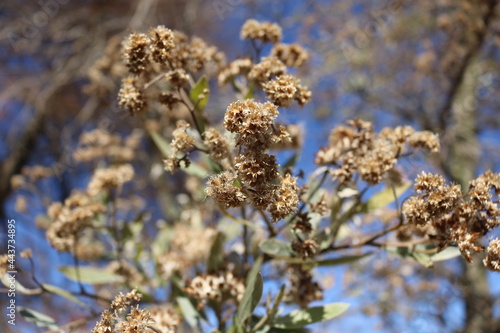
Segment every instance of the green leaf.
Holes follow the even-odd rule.
[[[149,133],[153,141],[161,152],[165,157],[169,157],[171,154],[170,144],[159,134],[155,131],[149,131]]]
[[[54,319],[46,315],[28,308],[22,306],[18,306],[17,309],[19,314],[23,316],[27,321],[33,323],[39,327],[47,328],[52,330],[56,330],[60,329]]]
[[[291,168],[295,166],[298,160],[298,153],[294,153],[284,164],[282,167],[282,170],[284,170],[288,168]]]
[[[315,307],[299,310],[294,311],[289,314],[275,319],[273,326],[277,328],[300,328],[313,323],[329,320],[340,315],[348,309],[349,304],[345,303],[334,303],[323,306]]]
[[[246,94],[244,98],[247,99],[252,99],[254,96],[255,88],[255,84],[254,82],[250,82],[250,84],[248,85]]]
[[[203,75],[196,83],[194,87],[191,90],[189,95],[192,102],[197,108],[198,109],[203,109],[206,105],[208,101],[209,94],[204,94],[204,97],[200,100],[199,97],[203,93],[205,89],[209,89],[209,86],[207,78]]]
[[[351,263],[359,260],[372,254],[374,252],[370,252],[361,255],[357,255],[345,256],[337,258],[328,259],[311,262],[304,265],[308,268],[312,268],[318,266],[333,266]]]
[[[75,296],[69,292],[56,286],[48,284],[42,284],[42,286],[45,290],[49,292],[60,296],[79,305],[83,307],[88,307],[88,305],[84,303]]]
[[[410,186],[412,182],[408,182],[399,186],[395,186],[393,191],[393,187],[388,187],[372,196],[367,202],[363,204],[362,210],[363,214],[377,209],[382,208],[395,201],[394,191],[397,197],[403,194]]]
[[[177,298],[176,296],[177,303],[179,306],[182,312],[183,317],[189,325],[193,328],[199,326],[200,320],[201,318],[199,313],[196,309],[196,308],[188,297],[182,296],[178,296]]]
[[[225,239],[225,235],[221,232],[218,232],[216,236],[213,241],[210,251],[210,253],[207,264],[207,272],[210,273],[218,271],[223,262],[223,247]]]
[[[288,257],[292,255],[293,253],[290,244],[284,243],[283,241],[279,240],[276,238],[272,238],[265,240],[260,246],[261,251],[271,256],[280,257]]]
[[[457,257],[461,255],[460,250],[456,247],[447,247],[447,248],[438,253],[435,254],[431,256],[431,260],[434,262],[442,261],[450,259]]]
[[[413,251],[412,253],[411,251],[411,256],[418,262],[423,265],[423,266],[428,268],[433,266],[433,262],[430,255],[428,254],[415,251]]]
[[[37,295],[41,293],[43,291],[39,288],[33,289],[29,289],[25,287],[16,279],[14,280],[15,284],[15,289],[17,293],[28,295]],[[4,286],[9,287],[11,283],[10,275],[9,273],[5,273],[0,276],[0,280]]]
[[[195,106],[195,112],[194,110],[195,119],[196,123],[197,123],[201,133],[204,133],[205,129],[205,123],[202,112],[208,101],[209,94],[204,94],[203,98],[199,98],[205,89],[209,89],[208,81],[206,77],[202,76],[191,90],[189,95],[191,100]]]
[[[246,289],[244,293],[241,301],[238,308],[237,315],[237,319],[242,327],[245,327],[245,322],[250,316],[260,300],[262,295],[263,287],[263,282],[261,274],[259,272],[263,262],[263,257],[259,256],[255,261],[253,265],[248,274],[246,282]]]
[[[79,267],[79,276],[74,266],[65,266],[57,268],[67,277],[72,280],[76,281],[80,281],[83,283],[96,284],[119,283],[124,282],[124,278],[122,276],[109,272],[104,269],[100,268],[87,266]]]
[[[183,168],[184,172],[185,172],[190,175],[197,177],[201,179],[205,178],[208,174],[208,171],[197,163],[191,163],[187,168]]]

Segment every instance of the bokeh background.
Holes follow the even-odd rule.
[[[250,45],[240,40],[239,30],[245,19],[267,20],[281,24],[285,42],[298,42],[310,52],[310,60],[297,74],[313,92],[313,101],[302,109],[288,110],[280,115],[283,121],[299,123],[303,129],[304,146],[297,165],[307,173],[314,169],[314,152],[326,144],[329,132],[336,124],[358,117],[372,121],[378,130],[386,126],[407,125],[440,133],[442,152],[437,156],[418,155],[402,163],[409,180],[422,170],[440,171],[451,180],[463,185],[485,169],[500,172],[500,5],[496,0],[342,0],[318,1],[202,0],[132,0],[128,1],[64,0],[17,1],[5,0],[0,3],[0,206],[2,221],[1,252],[5,250],[6,218],[17,220],[17,251],[32,248],[40,279],[70,290],[78,286],[63,277],[54,267],[71,264],[71,256],[58,253],[47,244],[44,231],[36,227],[35,220],[46,212],[44,200],[63,201],[73,189],[85,187],[92,169],[75,163],[71,157],[81,133],[107,123],[115,134],[125,135],[138,126],[138,120],[124,115],[115,105],[121,74],[110,59],[121,59],[116,47],[131,31],[143,32],[159,24],[201,37],[225,52],[229,60],[251,53]],[[313,331],[321,332],[500,332],[500,275],[485,271],[478,259],[474,265],[455,258],[428,270],[409,260],[400,260],[382,254],[354,265],[319,271],[320,280],[325,290],[325,302],[351,302],[349,311],[329,324],[314,325]],[[147,180],[153,170],[145,161],[159,154],[151,142],[143,142],[142,159],[137,163],[145,184],[137,195],[146,201],[151,220],[167,219],[161,209],[163,197],[159,194],[174,183],[150,185]],[[18,304],[44,312],[62,323],[86,316],[85,309],[66,304],[65,300],[44,295],[32,297],[18,295]],[[57,171],[57,176],[40,180],[37,186],[43,193],[28,190],[14,191],[11,186],[11,177],[31,165],[43,165]],[[210,118],[221,119],[227,105],[234,99],[229,90],[214,89],[209,108]],[[9,327],[3,314],[7,299],[2,288],[0,326],[1,332],[43,332],[19,317],[17,327]],[[104,56],[109,62],[99,62]]]

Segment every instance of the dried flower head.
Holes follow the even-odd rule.
[[[273,131],[272,127],[273,121],[278,115],[278,110],[274,104],[267,102],[263,104],[250,100],[232,102],[227,109],[224,119],[224,126],[229,132],[236,133],[236,144],[240,146],[257,147],[261,150],[266,149],[272,143]]]
[[[252,59],[246,58],[240,58],[233,61],[225,68],[218,74],[218,81],[221,86],[233,80],[238,76],[243,75],[247,75],[250,71],[253,65]]]
[[[256,81],[261,84],[262,84],[268,81],[273,77],[284,74],[286,71],[286,67],[284,63],[280,61],[277,57],[271,56],[262,58],[260,63],[254,65],[248,75],[249,79]]]
[[[74,161],[83,162],[88,162],[97,160],[107,158],[116,163],[130,162],[136,157],[136,153],[142,138],[142,133],[139,131],[134,131],[128,136],[122,139],[119,135],[114,135],[102,129],[96,129],[91,131],[83,133],[79,139],[79,145],[73,154]]]
[[[87,187],[88,195],[94,196],[98,195],[100,191],[105,190],[119,189],[127,182],[133,179],[134,173],[133,167],[129,164],[125,164],[104,169],[99,169],[95,171]]]
[[[485,259],[483,261],[484,264],[489,270],[494,271],[500,272],[500,239],[496,238],[496,239],[490,241],[486,251],[487,251],[487,255]]]
[[[235,158],[235,167],[241,180],[247,185],[251,187],[255,187],[264,184],[269,183],[279,176],[278,169],[279,165],[277,164],[275,156],[259,152],[255,152],[247,150]]]
[[[320,165],[331,164],[339,165],[336,169],[332,171],[332,175],[342,183],[351,180],[353,175],[358,172],[362,179],[373,184],[379,183],[394,167],[401,155],[408,152],[407,146],[415,148],[424,148],[435,152],[439,147],[437,136],[427,132],[416,132],[409,127],[384,128],[377,136],[372,127],[371,123],[357,119],[349,122],[347,126],[341,126],[333,130],[330,135],[328,147],[320,149],[316,156],[316,163]]]
[[[149,327],[154,324],[151,315],[148,310],[140,309],[137,304],[143,296],[134,289],[125,295],[121,293],[115,297],[115,298],[111,303],[110,309],[104,310],[101,315],[101,319],[95,325],[91,332],[94,333],[113,333],[117,332],[132,333],[151,333],[152,331]],[[125,318],[121,315],[125,312]]]
[[[205,191],[208,196],[214,199],[215,202],[222,207],[226,208],[233,207],[238,207],[242,205],[247,198],[239,185],[238,187],[237,176],[234,172],[226,171],[210,178],[207,183],[207,187]]]
[[[282,31],[279,25],[268,22],[259,22],[253,19],[248,19],[243,25],[241,29],[241,39],[248,39],[259,40],[265,43],[271,42],[273,43],[277,43],[281,40],[282,36]]]
[[[129,70],[133,74],[139,74],[145,71],[148,65],[149,61],[149,55],[147,51],[148,46],[150,41],[147,35],[140,33],[132,33],[124,43],[123,50],[124,61]]]
[[[118,103],[121,108],[128,111],[132,115],[134,115],[145,111],[147,106],[147,102],[145,97],[143,93],[137,86],[137,78],[129,77],[122,80],[122,84],[118,94]]]
[[[161,64],[165,64],[169,58],[171,50],[175,48],[174,36],[172,30],[168,29],[164,25],[160,25],[155,28],[150,28],[149,35],[151,40],[150,49],[153,60]]]
[[[419,194],[407,200],[403,206],[403,212],[409,223],[419,226],[430,226],[428,230],[433,233],[428,236],[437,243],[440,249],[450,245],[457,245],[466,260],[472,261],[472,253],[483,252],[484,248],[479,241],[490,231],[500,225],[498,203],[494,199],[491,192],[494,187],[490,184],[484,182],[485,177],[481,176],[472,181],[468,193],[463,194],[459,185],[446,185],[443,178],[437,175],[422,173],[416,180],[415,189]],[[468,196],[469,200],[465,200]]]
[[[208,128],[205,132],[204,144],[207,146],[211,157],[216,161],[220,161],[228,156],[229,152],[229,142],[219,131],[214,128]]]
[[[175,333],[178,325],[181,323],[182,319],[176,312],[169,308],[163,307],[154,306],[149,309],[150,314],[151,318],[154,323],[152,326],[159,332],[166,333]]]
[[[281,60],[287,67],[299,67],[303,65],[308,58],[308,54],[306,50],[297,44],[285,44],[279,43],[274,46],[271,52],[271,56],[274,56]]]
[[[209,299],[218,300],[226,299],[225,300],[231,299],[236,302],[241,301],[245,288],[244,283],[239,279],[230,271],[227,271],[216,274],[200,275],[189,281],[187,283],[185,290],[188,295],[198,300],[198,308],[201,309]]]
[[[173,138],[171,143],[172,155],[182,152],[184,152],[193,147],[195,142],[195,138],[188,133],[188,129],[190,128],[190,124],[183,120],[181,120],[176,123],[176,128],[173,132],[172,135]]]
[[[187,73],[184,69],[176,69],[168,72],[165,75],[166,80],[175,88],[181,88],[189,81],[189,77]]]
[[[292,242],[292,250],[298,254],[303,259],[313,258],[316,254],[319,247],[317,243],[313,240],[309,239],[304,241],[296,240]]]
[[[299,202],[297,180],[297,178],[288,174],[284,177],[281,177],[280,181],[280,185],[276,199],[274,202],[272,202],[268,209],[272,216],[274,222],[278,221],[284,218],[295,211],[297,209]]]
[[[105,208],[103,204],[97,202],[86,193],[76,192],[65,200],[64,205],[58,202],[51,205],[48,210],[48,215],[52,222],[46,232],[46,237],[51,245],[59,251],[64,252],[72,252],[74,248],[75,242],[78,235],[82,230],[90,225],[95,216],[104,212]]]
[[[313,281],[313,277],[310,271],[303,268],[302,265],[293,264],[288,267],[288,271],[290,283],[290,288],[287,293],[286,297],[286,301],[296,303],[302,308],[307,308],[308,304],[313,301],[323,299],[323,291],[317,282]]]

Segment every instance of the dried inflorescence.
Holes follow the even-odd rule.
[[[246,58],[241,58],[233,61],[225,68],[218,74],[218,81],[221,86],[233,80],[237,77],[241,75],[246,76],[250,71],[253,65],[252,59]]]
[[[272,126],[274,120],[278,115],[278,110],[274,104],[267,102],[263,104],[250,100],[232,102],[227,109],[224,119],[224,126],[229,132],[236,133],[236,145],[249,147],[250,149],[263,150],[269,147],[273,141],[274,133]]]
[[[210,197],[212,197],[218,205],[224,208],[234,207],[238,207],[242,205],[245,201],[247,197],[243,191],[242,192],[241,186],[237,186],[237,174],[231,171],[225,171],[215,176],[211,177],[207,183],[206,194]]]
[[[46,237],[50,244],[59,251],[64,252],[73,252],[77,237],[82,230],[91,225],[93,220],[96,215],[101,214],[105,211],[104,205],[96,201],[86,193],[78,192],[74,192],[70,197],[65,200],[64,205],[58,202],[51,205],[48,210],[48,215],[52,222],[47,230]]]
[[[279,43],[274,46],[271,52],[271,56],[275,56],[280,60],[288,67],[300,67],[306,62],[308,58],[308,54],[306,50],[297,44],[285,44]]]
[[[150,50],[153,60],[161,64],[166,64],[170,56],[170,52],[175,48],[174,35],[173,31],[169,29],[162,25],[152,28],[151,28],[149,32],[150,42]]]
[[[309,239],[304,241],[298,240],[293,241],[291,247],[292,245],[292,250],[296,253],[303,259],[313,258],[316,254],[319,247],[317,243],[313,239]]]
[[[131,164],[124,164],[104,169],[99,169],[95,171],[87,187],[87,191],[89,195],[94,196],[98,195],[101,191],[106,190],[120,189],[127,182],[133,179],[134,174],[134,170]]]
[[[325,148],[321,148],[317,154],[315,162],[320,165],[334,164],[337,168],[332,171],[333,177],[343,183],[350,181],[357,171],[363,180],[373,184],[379,183],[388,172],[392,170],[401,155],[411,153],[416,149],[423,148],[435,152],[439,149],[438,136],[427,131],[417,132],[408,126],[383,129],[378,136],[373,129],[371,123],[358,119],[348,121],[348,126],[341,125],[332,131],[329,138],[329,145]]]
[[[165,168],[168,172],[173,172],[180,167],[180,162],[183,161],[185,162],[186,166],[188,166],[190,162],[188,158],[189,150],[194,147],[195,143],[195,138],[187,132],[190,126],[185,120],[181,120],[177,122],[176,127],[172,134],[172,141],[170,147],[170,156],[164,160]],[[185,156],[179,157],[178,155],[182,154],[183,152]]]
[[[276,24],[269,22],[259,22],[253,19],[248,19],[243,25],[241,29],[241,38],[244,39],[260,40],[261,42],[266,43],[270,42],[273,43],[277,43],[281,40],[282,36],[282,30],[280,26]]]
[[[212,158],[216,161],[220,161],[225,158],[229,155],[229,142],[219,131],[214,128],[208,128],[205,132],[204,144],[208,147],[209,153]]]
[[[140,131],[134,131],[128,136],[122,139],[119,135],[114,135],[102,129],[96,129],[91,131],[83,133],[79,139],[79,145],[73,154],[73,158],[78,162],[88,162],[97,160],[107,158],[113,163],[131,162],[136,157],[136,153],[141,141],[142,135]]]
[[[147,106],[147,102],[142,90],[137,87],[137,79],[133,77],[129,77],[122,80],[122,84],[118,94],[118,103],[121,108],[128,111],[132,115],[138,114],[144,112]]]
[[[288,74],[283,74],[276,77],[275,79],[263,84],[263,89],[269,99],[278,107],[287,107],[295,100],[302,106],[303,106],[310,101],[311,93],[307,88],[300,85],[298,79],[292,75]]]
[[[323,298],[323,291],[317,282],[313,281],[313,276],[310,270],[304,269],[300,264],[293,264],[288,267],[288,271],[290,283],[290,288],[287,293],[286,298],[286,302],[297,304],[302,308],[307,308],[309,303]]]
[[[495,271],[500,272],[500,239],[496,238],[490,242],[486,250],[487,254],[486,258],[483,261],[485,267],[492,271]]]
[[[156,332],[167,333],[174,333],[177,331],[177,327],[182,321],[181,317],[173,310],[169,308],[165,307],[154,306],[149,309],[152,321],[155,323],[150,326],[155,327]]]
[[[463,256],[470,262],[472,253],[485,251],[480,241],[487,233],[500,225],[498,203],[493,198],[492,190],[498,197],[498,189],[500,188],[499,175],[488,171],[470,183],[469,191],[463,195],[459,185],[447,185],[442,176],[423,173],[416,178],[415,189],[418,194],[407,200],[403,206],[403,212],[408,222],[417,226],[430,227],[428,236],[436,242],[440,249],[450,245],[457,245]]]
[[[226,271],[215,274],[200,275],[189,281],[187,283],[185,290],[188,295],[198,300],[198,308],[201,309],[209,299],[221,301],[222,300],[232,300],[237,303],[241,301],[245,288],[243,281],[238,278],[230,271]]]
[[[259,63],[254,65],[248,75],[249,80],[253,80],[262,85],[274,77],[286,73],[286,67],[284,63],[275,56],[271,56],[267,57],[263,57]]]
[[[279,188],[277,191],[275,200],[271,202],[270,206],[267,208],[275,222],[279,220],[284,218],[295,211],[299,203],[297,180],[298,179],[288,174],[284,177],[280,177],[280,183]]]
[[[147,50],[149,43],[149,39],[147,35],[140,33],[132,33],[124,43],[123,47],[123,51],[124,61],[130,72],[134,74],[139,74],[145,71],[149,63],[149,55]]]
[[[139,308],[138,304],[142,297],[135,289],[124,295],[121,293],[115,297],[111,304],[109,309],[102,311],[101,318],[90,332],[95,333],[116,333],[120,332],[135,333],[150,333],[157,332],[161,325],[155,319],[167,325],[162,332],[174,332],[180,321],[177,315],[171,311],[163,312],[165,311],[154,310],[155,316],[152,315],[149,310]],[[166,318],[167,314],[171,318]]]

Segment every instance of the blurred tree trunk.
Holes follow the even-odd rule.
[[[495,13],[496,1],[492,0],[483,1],[486,8],[482,19],[484,23],[483,28],[477,35],[475,42],[470,45],[470,52],[465,58],[461,69],[458,74],[450,92],[449,105],[444,106],[448,109],[443,111],[442,117],[451,116],[451,126],[448,130],[448,156],[442,160],[443,169],[448,173],[448,177],[462,186],[464,192],[468,189],[469,181],[475,178],[480,154],[479,141],[477,135],[477,91],[479,83],[479,78],[483,71],[481,60],[479,55]],[[472,264],[461,260],[462,274],[460,278],[460,283],[465,309],[465,322],[461,332],[468,333],[493,333],[498,331],[493,318],[493,301],[489,288],[486,271],[478,255]],[[448,119],[442,119],[441,124],[447,123]]]

